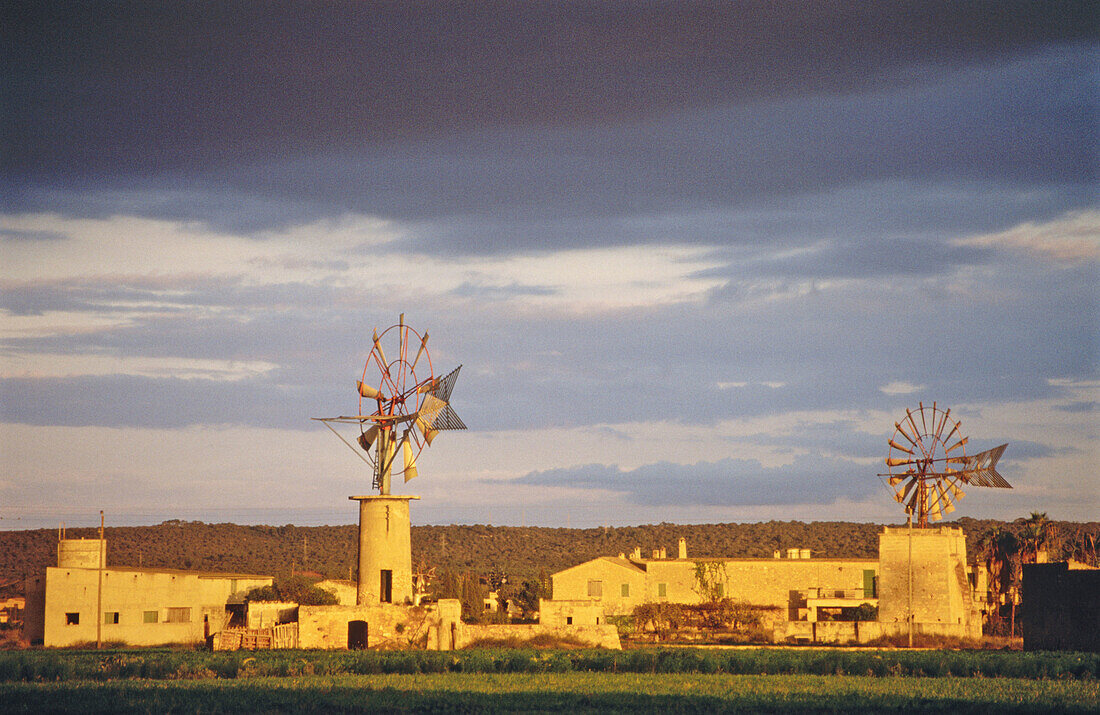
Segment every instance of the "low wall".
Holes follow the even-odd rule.
[[[522,642],[530,641],[540,636],[557,639],[578,641],[590,647],[595,647],[620,650],[621,646],[617,630],[614,626],[605,624],[599,625],[559,625],[555,626],[539,624],[463,624],[458,630],[455,645],[457,649],[464,648],[481,640],[507,641],[516,640]]]
[[[774,640],[779,643],[786,640],[803,641],[814,643],[867,643],[883,637],[908,635],[908,628],[905,623],[866,621],[789,621],[777,624],[774,633]],[[913,629],[914,635],[964,639],[976,637],[964,624],[915,623]]]
[[[300,606],[298,611],[299,643],[301,648],[332,649],[348,649],[352,639],[353,622],[365,623],[366,647],[382,649],[410,649],[449,650],[453,648],[460,625],[461,603],[456,599],[443,599],[436,603],[426,606],[416,606],[382,603],[365,606]]]

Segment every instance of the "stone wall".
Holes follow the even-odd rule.
[[[607,624],[595,625],[561,625],[555,626],[540,624],[464,624],[459,628],[456,648],[464,648],[479,641],[510,641],[528,642],[542,636],[554,639],[578,641],[590,647],[613,649],[622,649],[616,628]]]
[[[597,626],[605,624],[605,611],[600,602],[586,599],[570,600],[553,600],[539,599],[539,624],[551,627],[580,626]]]
[[[384,649],[426,648],[430,650],[449,650],[453,648],[460,626],[461,603],[456,599],[443,599],[436,603],[425,606],[379,603],[360,606],[298,606],[299,647],[310,649],[348,649],[353,621],[366,623],[366,647]]]

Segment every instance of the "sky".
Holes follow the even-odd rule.
[[[394,490],[413,495],[412,522],[571,526],[800,520],[905,521],[881,477],[895,422],[922,403],[951,408],[974,452],[1009,442],[999,468],[1014,490],[971,488],[952,516],[1012,519],[1040,510],[1057,520],[1096,520],[1100,504],[1100,204],[1098,200],[1100,53],[1097,12],[1089,2],[761,2],[187,3],[3,3],[0,51],[0,530],[90,524],[152,524],[168,519],[304,525],[354,523],[353,495],[370,493],[371,471],[313,417],[352,413],[373,331],[404,321],[424,333],[437,374],[463,365],[451,402],[469,430],[443,433],[419,458],[419,478]]]

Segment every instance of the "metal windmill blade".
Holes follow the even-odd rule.
[[[917,410],[906,409],[904,419],[894,423],[895,432],[888,442],[889,450],[885,463],[889,471],[878,476],[888,477],[888,484],[895,490],[894,499],[904,505],[919,526],[927,526],[929,521],[937,521],[955,510],[955,502],[966,495],[960,485],[1012,488],[996,470],[996,465],[1007,444],[968,457],[966,449],[969,439],[961,433],[961,422],[951,419],[949,409],[940,409],[935,401],[927,407],[921,401]]]
[[[467,428],[448,403],[460,367],[443,377],[435,377],[428,346],[428,333],[421,334],[405,323],[403,313],[398,322],[380,333],[375,329],[371,337],[372,348],[366,360],[361,378],[356,384],[359,407],[357,414],[318,419],[373,469],[373,483],[381,495],[390,495],[391,477],[402,476],[406,482],[418,475],[417,457],[439,431]],[[334,426],[355,425],[360,432],[353,440],[346,439]]]

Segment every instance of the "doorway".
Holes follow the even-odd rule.
[[[380,585],[380,601],[383,602],[388,603],[392,602],[392,570],[381,570]]]
[[[368,622],[360,620],[356,620],[348,622],[348,650],[366,649],[368,646]]]

